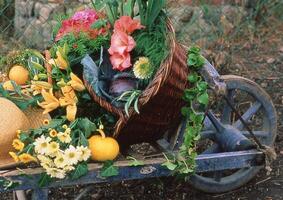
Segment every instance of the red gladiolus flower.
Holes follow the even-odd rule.
[[[124,32],[128,34],[132,34],[135,30],[138,30],[143,28],[145,27],[141,25],[139,20],[133,20],[131,17],[127,16],[122,16],[121,18],[116,21],[114,25],[114,28],[115,32],[117,30]]]
[[[110,59],[112,66],[113,64],[113,69],[120,70],[118,71],[123,71],[128,68],[132,66],[131,62],[131,58],[129,53],[125,52],[124,54],[113,53],[115,54],[111,55]]]
[[[116,31],[115,29],[115,31],[111,38],[111,46],[108,51],[112,55],[116,53],[120,54],[124,54],[124,52],[129,52],[133,50],[136,44],[134,40],[131,36],[129,36],[125,33],[120,31]]]

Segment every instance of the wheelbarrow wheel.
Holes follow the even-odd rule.
[[[242,77],[231,75],[226,75],[221,77],[225,82],[227,86],[227,97],[237,110],[241,113],[242,117],[252,130],[262,144],[273,147],[277,130],[277,117],[275,109],[271,99],[267,93],[256,83],[248,79]],[[252,167],[233,170],[217,171],[212,173],[206,173],[196,174],[191,177],[189,181],[196,189],[209,193],[221,193],[233,190],[242,186],[251,180],[260,171],[261,167]],[[232,110],[223,99],[217,99],[213,105],[212,110],[214,114],[218,118],[220,123],[231,125],[239,130],[244,135],[249,138],[250,136],[248,132]],[[216,131],[211,122],[206,117],[204,125],[204,128],[201,134],[201,139],[198,145],[198,152],[202,154],[208,154],[224,152],[216,141],[212,139]]]

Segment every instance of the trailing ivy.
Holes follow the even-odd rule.
[[[186,103],[186,106],[183,107],[181,111],[182,115],[186,118],[187,121],[183,140],[183,144],[181,145],[177,154],[173,156],[171,155],[164,155],[167,161],[162,165],[167,167],[170,170],[177,174],[186,175],[194,172],[196,166],[195,159],[197,155],[196,150],[196,144],[200,137],[200,131],[202,130],[204,117],[205,117],[205,111],[209,101],[209,97],[207,91],[208,86],[207,84],[198,73],[204,64],[206,60],[201,56],[199,47],[191,47],[188,52],[187,59],[187,64],[191,71],[187,79],[190,84],[190,88],[185,89],[183,99]]]

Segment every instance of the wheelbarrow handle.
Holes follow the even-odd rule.
[[[226,94],[226,85],[222,79],[221,81],[221,77],[220,75],[213,65],[206,60],[204,66],[200,69],[200,73],[204,79],[208,84],[211,89],[213,89],[216,94],[221,96]]]

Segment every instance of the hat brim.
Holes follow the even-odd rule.
[[[43,121],[46,119],[50,120],[51,118],[49,114],[44,114],[43,116],[43,111],[42,109],[34,108],[28,108],[27,110],[23,111],[29,120],[31,129],[35,129],[40,127],[43,126]],[[9,155],[5,155],[7,156],[0,158],[0,169],[7,169],[15,167],[20,165],[22,163],[18,162],[14,162],[16,161]]]

